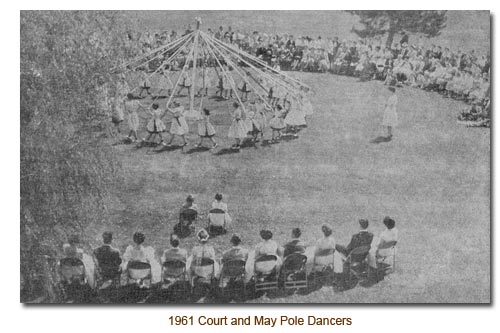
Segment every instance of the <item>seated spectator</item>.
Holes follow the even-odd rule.
[[[232,247],[224,253],[222,259],[222,263],[223,263],[234,260],[239,260],[246,261],[248,258],[248,250],[247,250],[240,245],[241,243],[241,238],[237,235],[236,234],[232,236],[230,241],[232,245]]]
[[[292,231],[292,240],[284,245],[284,257],[286,257],[291,254],[294,253],[304,253],[306,249],[306,247],[304,243],[300,240],[301,232],[300,228],[294,228]]]
[[[161,262],[162,264],[166,262],[167,261],[174,260],[178,260],[182,261],[186,263],[188,258],[188,255],[187,250],[180,248],[180,241],[177,235],[171,235],[170,240],[170,244],[172,248],[165,250],[161,258]]]
[[[263,240],[262,242],[256,245],[255,250],[255,259],[258,259],[260,256],[265,255],[275,255],[279,258],[281,251],[281,250],[278,244],[273,240],[272,239],[273,235],[271,231],[269,230],[261,230],[260,235]]]
[[[377,262],[376,258],[378,249],[385,244],[394,241],[398,241],[398,231],[395,226],[395,222],[391,217],[386,217],[383,219],[383,223],[387,229],[383,230],[377,240],[373,240],[371,248],[368,257],[368,262],[370,266],[375,269],[377,268]]]
[[[80,238],[76,235],[74,235],[69,238],[68,243],[63,244],[63,251],[65,258],[75,258],[81,260],[85,268],[86,278],[87,278],[87,282],[91,288],[95,288],[95,265],[92,257],[84,252],[80,247]]]
[[[327,226],[326,224],[321,227],[324,237],[318,240],[315,251],[315,255],[320,252],[323,251],[333,249],[334,251],[336,247],[336,243],[334,238],[332,234],[332,229],[328,224]]]
[[[155,253],[154,249],[150,246],[143,246],[145,239],[145,235],[139,232],[135,232],[133,236],[133,240],[134,244],[127,247],[123,256],[123,261],[122,265],[123,271],[126,271],[128,262],[133,261],[138,261],[151,264],[152,283],[156,283],[160,281],[161,272],[161,268],[155,257]]]
[[[201,229],[197,234],[199,245],[195,246],[192,251],[190,271],[195,275],[200,275],[200,273],[196,271],[196,267],[204,266],[206,265],[202,265],[207,261],[203,259],[209,259],[213,261],[214,267],[214,273],[216,277],[219,271],[219,267],[215,257],[215,251],[213,247],[208,242],[209,238],[209,234],[205,229]]]
[[[368,231],[369,221],[365,219],[360,219],[359,222],[361,230],[357,233],[353,235],[350,242],[347,246],[343,246],[336,243],[336,250],[344,256],[347,257],[353,249],[362,246],[370,246],[372,242],[373,238],[373,234]]]
[[[226,225],[227,225],[231,224],[232,220],[232,219],[229,214],[227,204],[222,201],[224,199],[223,198],[222,194],[218,193],[215,195],[215,199],[212,203],[212,209],[220,209],[224,211],[225,213],[225,219]]]
[[[100,270],[101,278],[105,281],[113,279],[121,274],[121,270],[120,266],[122,262],[119,250],[112,247],[111,244],[114,235],[110,232],[104,232],[102,236],[103,240],[103,245],[94,250],[94,256],[96,259]]]
[[[174,233],[178,235],[179,237],[183,238],[189,236],[194,230],[194,226],[191,225],[196,219],[198,215],[198,208],[196,204],[194,204],[194,198],[191,194],[186,198],[186,202],[181,208],[179,214],[179,222],[174,227]]]

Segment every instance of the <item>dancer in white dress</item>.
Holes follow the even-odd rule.
[[[247,128],[243,120],[243,112],[238,102],[234,102],[233,105],[234,109],[232,114],[233,120],[228,132],[228,138],[233,138],[237,141],[231,148],[240,149],[241,147],[241,141],[246,138],[247,134]]]
[[[288,131],[293,133],[294,136],[297,136],[298,127],[306,125],[305,114],[304,110],[299,104],[294,101],[293,104],[291,101],[287,103],[288,107],[288,112],[284,120],[284,121],[288,128]]]
[[[166,126],[161,119],[164,113],[159,107],[158,103],[153,103],[150,112],[151,118],[147,125],[148,136],[145,138],[143,138],[143,142],[149,142],[149,141],[153,135],[158,135],[160,138],[160,143],[164,144],[163,143],[163,138],[161,133],[166,130]]]
[[[210,121],[209,116],[210,118],[210,111],[206,108],[204,108],[203,111],[201,118],[199,120],[198,125],[199,143],[195,146],[199,148],[202,144],[203,138],[209,138],[213,144],[212,149],[217,147],[217,143],[215,142],[214,137],[216,133],[214,128]]]
[[[269,124],[272,130],[272,141],[275,142],[279,140],[281,136],[281,132],[285,127],[284,119],[285,117],[286,112],[280,104],[278,104],[275,109],[273,117],[270,121]]]
[[[137,132],[139,127],[139,117],[137,111],[140,108],[145,108],[142,104],[136,100],[133,99],[133,94],[129,93],[125,102],[125,109],[127,113],[127,119],[129,130],[129,134],[127,138],[134,142],[138,140],[138,136]]]
[[[388,87],[392,94],[391,95],[386,102],[382,125],[387,128],[387,139],[392,139],[393,133],[393,128],[398,125],[398,117],[397,110],[398,98],[396,94],[396,87]]]
[[[189,132],[189,128],[185,119],[184,114],[184,107],[177,102],[178,101],[173,101],[174,109],[167,108],[168,111],[172,113],[173,117],[170,129],[170,141],[166,144],[170,146],[175,136],[176,135],[180,136],[183,140],[183,146],[187,146],[187,142],[184,136]]]

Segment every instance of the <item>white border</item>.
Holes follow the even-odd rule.
[[[345,306],[341,305],[319,306],[230,306],[158,306],[76,307],[24,307],[19,302],[19,110],[19,9],[26,9],[229,9],[377,9],[381,8],[402,9],[430,9],[491,10],[494,15],[500,13],[498,2],[477,0],[469,2],[420,0],[415,2],[387,1],[350,1],[346,2],[320,1],[289,2],[265,1],[198,1],[181,2],[151,0],[147,2],[116,1],[108,2],[90,0],[78,3],[65,1],[26,1],[4,4],[0,12],[2,29],[2,72],[1,89],[3,100],[1,112],[4,120],[2,142],[1,191],[3,239],[2,246],[2,271],[0,275],[1,301],[1,324],[5,331],[28,332],[73,332],[154,332],[199,330],[199,326],[180,328],[173,328],[168,325],[168,316],[173,315],[239,316],[256,315],[276,316],[285,315],[339,317],[353,317],[353,325],[344,327],[315,327],[307,326],[289,327],[285,326],[274,328],[273,332],[288,332],[334,330],[349,332],[419,332],[426,331],[470,332],[482,330],[489,332],[498,326],[498,306]],[[495,69],[498,58],[496,51],[497,37],[493,32],[493,69]],[[228,332],[233,327],[210,327],[205,332]],[[235,327],[241,332],[253,332],[256,327]],[[498,285],[493,291],[492,300],[498,301]],[[495,251],[493,268],[498,267],[498,251]],[[499,147],[497,136],[493,135],[493,147]],[[494,227],[494,239],[498,241],[498,227]],[[494,207],[498,207],[498,199],[494,197]],[[497,188],[495,179],[492,190]],[[495,88],[493,102],[497,96]],[[496,75],[492,78],[496,84]]]

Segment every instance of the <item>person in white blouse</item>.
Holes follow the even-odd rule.
[[[95,288],[95,264],[93,258],[89,254],[84,253],[83,249],[79,248],[80,242],[78,235],[74,235],[69,238],[68,243],[63,244],[63,251],[65,258],[76,258],[82,261],[85,268],[85,273],[87,280],[87,282],[91,288]]]
[[[134,244],[127,247],[123,256],[122,270],[126,273],[127,266],[130,261],[138,261],[151,264],[152,284],[160,282],[161,276],[161,268],[158,262],[155,257],[155,250],[150,246],[143,246],[145,239],[145,235],[140,232],[136,232],[133,236],[133,240]]]
[[[218,193],[215,195],[215,199],[212,203],[212,209],[220,209],[224,211],[225,213],[225,218],[226,226],[231,224],[232,223],[232,219],[230,215],[229,214],[227,204],[222,201],[224,199],[223,198],[222,194]]]
[[[395,221],[389,217],[384,217],[383,224],[385,225],[386,229],[381,232],[378,238],[373,240],[370,251],[368,255],[368,263],[371,268],[376,269],[377,267],[377,262],[376,257],[380,247],[389,242],[398,241],[398,231],[395,225]],[[379,254],[385,255],[385,253],[381,253]]]

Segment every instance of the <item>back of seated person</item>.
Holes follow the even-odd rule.
[[[321,229],[323,233],[324,237],[318,240],[315,251],[315,255],[316,255],[321,252],[328,250],[335,250],[336,243],[334,238],[332,234],[333,230],[330,226],[325,224],[326,225],[323,225]]]
[[[162,264],[168,261],[181,260],[179,261],[187,262],[188,252],[184,249],[182,249],[178,246],[180,246],[180,242],[179,238],[175,235],[172,235],[170,239],[170,244],[173,248],[165,250],[162,256],[161,260]]]
[[[286,257],[291,254],[296,253],[304,253],[306,249],[306,247],[304,243],[300,240],[301,232],[300,228],[294,228],[292,231],[292,240],[286,244],[285,243],[284,250],[284,257]]]
[[[100,247],[94,250],[94,255],[97,260],[98,265],[101,271],[101,274],[104,279],[111,278],[115,277],[120,271],[120,267],[122,260],[120,256],[120,252],[116,249],[111,246],[112,238],[112,232],[104,232],[102,236],[103,238],[103,245]]]
[[[242,247],[240,246],[241,242],[241,238],[237,235],[233,235],[230,241],[233,247],[225,252],[224,252],[222,260],[223,263],[236,260],[246,261],[248,257],[248,251]]]
[[[353,249],[363,246],[371,246],[373,238],[373,234],[368,231],[369,221],[365,219],[359,219],[359,223],[361,230],[357,233],[353,235],[350,242],[346,247],[341,245],[336,244],[336,250],[343,254],[346,257],[350,254]]]
[[[267,230],[261,230],[260,235],[263,240],[262,242],[256,245],[255,250],[255,259],[257,259],[262,256],[267,255],[272,255],[279,256],[279,247],[277,243],[273,240],[272,239],[273,235],[271,231]]]

